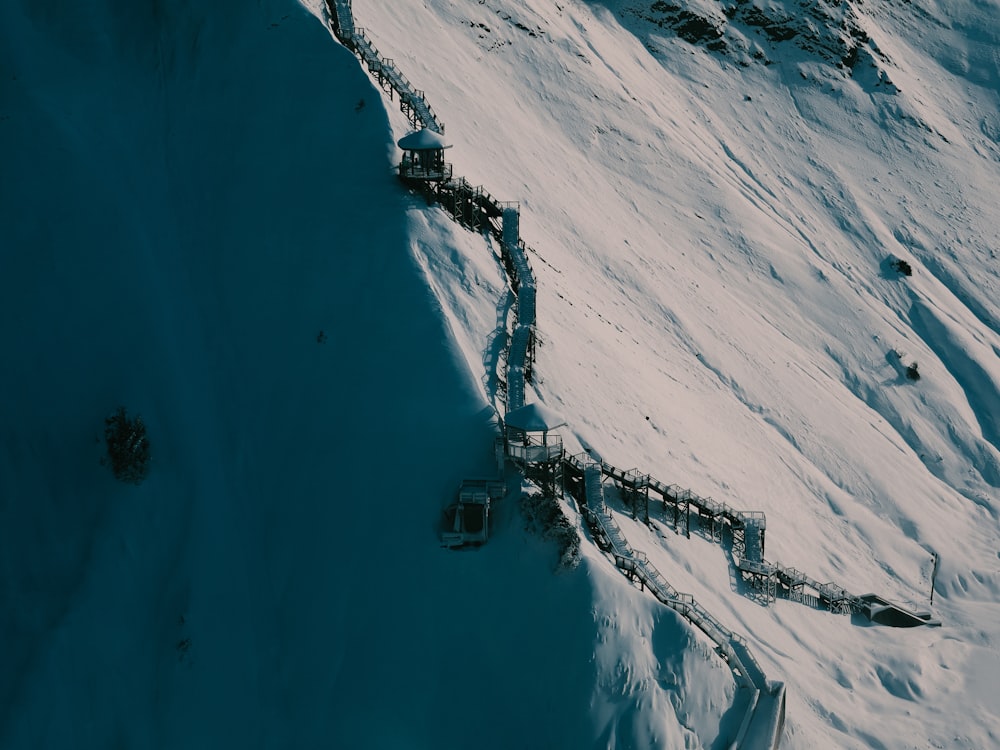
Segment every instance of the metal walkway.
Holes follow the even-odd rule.
[[[535,309],[536,287],[533,273],[527,255],[529,250],[519,236],[519,209],[517,204],[498,201],[480,186],[472,186],[464,178],[458,177],[428,188],[428,196],[444,207],[457,222],[475,231],[488,230],[500,243],[502,260],[517,298],[507,344],[507,368],[504,384],[506,390],[505,409],[509,411],[524,406],[526,383],[531,381],[535,342]],[[336,38],[347,48],[356,54],[380,86],[391,98],[398,97],[400,108],[415,129],[427,128],[443,134],[444,126],[427,101],[424,92],[415,88],[389,58],[382,55],[362,28],[355,26],[351,0],[326,0],[330,26]]]
[[[443,134],[444,126],[427,102],[423,91],[416,89],[395,65],[394,61],[381,55],[363,28],[355,26],[350,0],[327,0],[326,4],[332,29],[337,39],[347,48],[357,55],[380,86],[391,97],[398,96],[401,110],[415,129],[427,128]]]
[[[725,545],[728,538],[734,566],[754,597],[767,605],[778,597],[841,614],[862,614],[875,623],[900,627],[941,625],[927,612],[914,612],[874,594],[856,595],[834,582],[819,582],[797,569],[768,561],[765,557],[766,516],[763,512],[738,510],[675,485],[667,485],[636,470],[624,470],[602,460],[594,463],[601,475],[616,483],[630,503],[636,518],[637,497],[645,510],[648,523],[648,508],[659,509],[665,521],[672,524],[675,531],[690,537],[693,517],[696,529],[713,541]],[[566,473],[580,475],[589,457],[566,457]]]
[[[602,465],[596,462],[572,458],[567,460],[575,471],[583,476],[584,495],[580,507],[597,545],[614,558],[616,567],[631,581],[650,591],[658,601],[677,612],[707,636],[715,645],[715,651],[729,666],[739,687],[748,690],[747,708],[733,747],[738,748],[749,747],[747,740],[753,738],[753,747],[776,748],[780,742],[785,710],[785,684],[770,681],[748,648],[745,640],[724,626],[697,602],[692,595],[680,592],[668,583],[644,552],[634,550],[605,504],[603,481],[604,473]],[[771,739],[770,744],[761,742],[762,737]]]

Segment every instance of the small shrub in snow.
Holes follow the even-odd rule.
[[[107,460],[115,477],[121,481],[138,485],[147,477],[150,458],[150,448],[145,425],[140,415],[130,420],[124,407],[119,407],[117,411],[106,419],[105,435],[108,453]]]
[[[898,258],[892,257],[890,259],[890,267],[897,272],[908,277],[912,275],[912,266],[906,261]]]
[[[566,570],[575,568],[580,563],[580,538],[576,529],[566,517],[557,499],[538,493],[524,493],[521,498],[520,507],[526,523],[526,529],[546,539],[555,542],[559,556],[556,566],[556,570]]]

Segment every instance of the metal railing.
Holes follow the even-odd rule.
[[[407,116],[414,128],[427,128],[443,134],[445,129],[443,124],[427,101],[423,91],[416,89],[396,66],[393,60],[385,57],[380,53],[363,28],[355,26],[350,0],[327,0],[327,7],[333,31],[337,39],[360,58],[383,87],[388,86],[390,95],[394,92],[398,95],[401,109]]]

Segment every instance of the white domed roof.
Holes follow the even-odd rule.
[[[452,147],[446,143],[442,135],[425,127],[424,129],[410,133],[399,140],[398,143],[399,148],[409,151],[438,150]]]
[[[533,402],[514,410],[507,412],[504,419],[507,426],[527,432],[545,432],[566,425],[564,418],[553,410],[539,402]]]

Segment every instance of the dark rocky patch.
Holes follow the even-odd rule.
[[[762,0],[722,0],[718,2],[698,2],[694,0],[657,0],[629,5],[622,14],[674,32],[678,38],[732,59],[743,66],[755,63],[767,65],[786,60],[800,60],[803,52],[815,61],[826,63],[836,75],[854,78],[865,88],[891,94],[897,91],[885,74],[881,64],[887,61],[864,27],[859,0],[793,0],[784,4]]]

